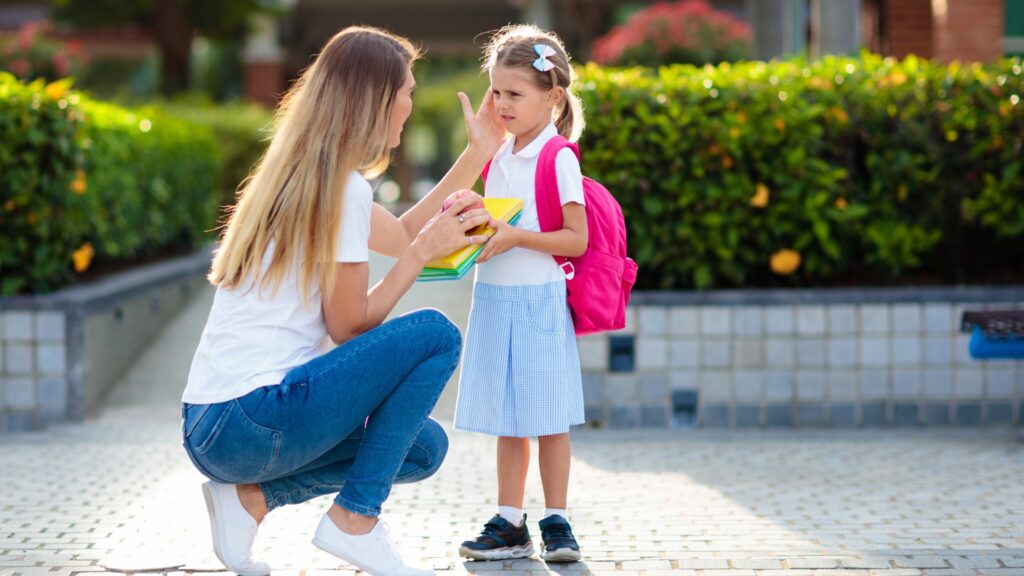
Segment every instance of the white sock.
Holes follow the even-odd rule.
[[[521,526],[523,523],[523,509],[505,506],[498,506],[498,515],[508,521],[515,526]]]
[[[557,509],[545,508],[544,517],[541,519],[546,519],[551,516],[556,515],[561,516],[562,518],[567,520],[568,518],[566,509]]]

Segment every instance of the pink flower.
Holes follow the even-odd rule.
[[[70,67],[68,59],[66,55],[58,53],[53,58],[53,65],[58,76],[67,76],[70,71]]]
[[[751,36],[750,27],[727,13],[717,11],[705,0],[681,0],[676,2],[658,2],[638,12],[627,22],[614,28],[605,35],[594,42],[591,55],[596,62],[605,64],[626,63],[621,61],[627,52],[646,47],[645,53],[652,51],[666,59],[670,53],[678,58],[679,51],[688,52],[699,51],[704,43],[725,58],[726,51],[749,43]],[[700,58],[694,54],[693,59]]]
[[[12,61],[9,67],[11,72],[17,76],[23,77],[28,75],[31,69],[30,63],[25,58],[19,58]]]

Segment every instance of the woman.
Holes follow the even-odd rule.
[[[243,188],[224,232],[208,279],[219,288],[195,356],[183,398],[183,443],[195,466],[211,480],[203,485],[216,555],[228,568],[244,576],[263,576],[270,567],[251,556],[258,524],[270,510],[326,494],[337,494],[312,538],[315,545],[369,573],[390,576],[434,574],[407,564],[378,516],[393,483],[421,480],[436,472],[448,448],[442,428],[428,416],[458,360],[462,340],[456,327],[438,311],[426,310],[382,322],[428,262],[485,237],[465,235],[471,228],[490,221],[485,209],[467,209],[481,198],[467,193],[441,214],[444,198],[471,185],[505,137],[488,94],[475,116],[464,93],[460,95],[471,143],[434,190],[399,219],[374,203],[367,178],[381,174],[411,112],[416,50],[407,40],[377,29],[353,26],[334,35],[286,96],[277,111],[274,136],[265,155]],[[368,290],[368,249],[398,258],[385,278]]]

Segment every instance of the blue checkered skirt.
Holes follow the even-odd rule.
[[[563,281],[540,285],[500,285],[477,283],[474,288],[473,299],[463,357],[455,419],[455,428],[505,437],[534,437],[568,432],[570,427],[585,423],[581,375],[577,345]]]

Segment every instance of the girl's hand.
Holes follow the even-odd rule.
[[[493,220],[489,226],[497,231],[489,240],[476,261],[478,263],[483,263],[489,260],[493,257],[501,254],[519,245],[519,229],[512,225],[502,220]]]
[[[444,257],[470,244],[480,244],[487,240],[486,235],[465,235],[468,231],[482,224],[488,224],[491,220],[490,213],[484,209],[469,209],[475,204],[481,201],[481,197],[474,193],[464,195],[453,203],[449,209],[435,216],[423,227],[410,247],[419,258],[422,264]]]
[[[492,92],[489,87],[479,108],[474,115],[468,96],[462,92],[457,93],[461,102],[469,140],[469,146],[476,149],[489,160],[496,153],[508,135],[504,128],[494,107]]]

